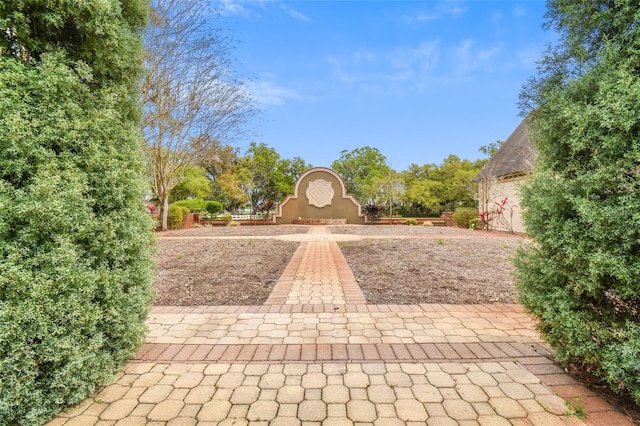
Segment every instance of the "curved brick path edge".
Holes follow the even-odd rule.
[[[335,241],[355,236],[330,235],[325,226],[313,226],[305,236],[280,236],[302,242],[263,306],[154,307],[147,321],[149,329],[145,342],[112,384],[102,388],[92,397],[53,419],[48,425],[314,425],[566,425],[632,425],[631,420],[611,408],[603,399],[575,381],[554,363],[550,352],[534,330],[534,321],[517,305],[366,305],[361,291]],[[567,401],[571,401],[589,414],[585,422],[567,414]]]

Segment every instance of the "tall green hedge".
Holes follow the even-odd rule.
[[[99,385],[110,381],[117,370],[141,343],[144,335],[144,320],[151,303],[152,264],[151,260],[152,226],[141,201],[146,188],[139,130],[136,84],[141,65],[139,31],[145,21],[146,3],[134,1],[71,2],[47,3],[26,1],[1,3],[0,10],[0,114],[0,424],[40,425],[64,407],[81,401]]]
[[[537,171],[529,185],[524,188],[522,201],[527,232],[536,242],[517,255],[517,285],[522,303],[540,319],[539,329],[555,349],[556,358],[563,363],[576,365],[605,379],[614,390],[627,392],[640,403],[640,113],[640,93],[639,38],[636,33],[635,55],[620,47],[608,46],[592,69],[562,89],[547,93],[544,102],[532,114],[530,122],[539,155]]]

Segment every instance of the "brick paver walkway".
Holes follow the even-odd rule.
[[[586,424],[615,426],[633,424],[628,418],[615,411],[604,400],[577,383],[552,362],[548,350],[534,330],[534,323],[519,305],[368,305],[335,240],[352,236],[331,236],[323,226],[314,226],[309,234],[279,237],[302,241],[266,303],[261,306],[154,307],[148,320],[149,331],[145,343],[112,385],[106,386],[93,397],[57,417],[48,425],[324,425],[573,425]],[[567,414],[566,400],[589,413],[585,422]]]

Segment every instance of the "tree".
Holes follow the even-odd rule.
[[[1,2],[0,7],[0,198],[0,376],[0,424],[42,425],[63,407],[80,402],[99,385],[111,381],[115,372],[143,341],[144,320],[151,303],[152,264],[151,259],[152,223],[141,200],[147,189],[139,128],[138,85],[141,68],[141,43],[139,35],[146,21],[146,2],[106,0],[101,2]]]
[[[292,160],[282,159],[276,150],[264,144],[258,144],[254,142],[250,146],[245,156],[240,160],[237,174],[238,180],[243,188],[251,204],[253,213],[257,214],[258,206],[265,203],[269,204],[281,201],[287,194],[291,193],[297,178],[309,167],[301,158],[296,157]]]
[[[538,154],[536,173],[523,191],[524,218],[528,233],[536,242],[520,252],[516,258],[518,296],[526,308],[540,319],[539,330],[554,348],[556,359],[563,364],[572,364],[604,378],[614,390],[627,392],[640,403],[640,287],[640,163],[640,118],[638,111],[640,96],[640,11],[634,2],[589,0],[581,2],[550,1],[548,14],[549,24],[561,32],[560,44],[546,53],[541,62],[541,72],[535,84],[524,87],[523,98],[535,101],[535,109],[530,112],[530,121]]]
[[[454,210],[459,207],[470,207],[475,205],[475,199],[477,192],[477,187],[472,181],[482,167],[483,161],[475,161],[463,160],[454,155],[449,155],[441,165],[427,164],[420,166],[412,164],[409,169],[403,173],[405,184],[405,193],[404,200],[413,210],[429,214],[446,210]]]
[[[485,162],[495,154],[500,148],[504,142],[505,141],[498,140],[497,141],[481,146],[478,151],[485,155],[487,157],[486,158]]]
[[[400,174],[394,170],[390,169],[386,176],[378,177],[377,176],[372,179],[370,184],[365,187],[365,193],[369,194],[370,199],[377,203],[387,206],[390,217],[393,217],[393,207],[400,202],[404,191],[404,184]]]
[[[230,211],[234,211],[241,205],[249,201],[249,199],[243,188],[243,186],[237,175],[229,173],[225,173],[219,177],[216,181],[225,197],[226,205]]]
[[[145,35],[144,44],[146,50],[145,63],[147,70],[143,84],[143,130],[146,141],[148,167],[153,189],[161,203],[162,230],[166,229],[169,194],[184,177],[187,170],[195,166],[205,165],[206,161],[224,150],[223,145],[230,144],[245,136],[247,131],[246,125],[254,115],[251,99],[243,85],[229,74],[230,64],[228,55],[233,43],[220,29],[213,28],[207,21],[205,1],[153,0],[150,24]]]
[[[207,198],[211,193],[211,182],[207,176],[204,168],[200,167],[192,167],[185,172],[184,179],[176,185],[170,195],[170,202],[192,198],[201,199]]]
[[[366,192],[367,186],[370,186],[374,178],[381,178],[389,173],[390,168],[387,164],[386,157],[376,148],[366,146],[349,151],[345,150],[340,152],[340,158],[332,163],[331,168],[341,176],[345,183],[348,192],[353,195],[356,199],[362,203],[366,203],[371,197]]]
[[[440,196],[442,208],[448,211],[452,211],[460,207],[472,207],[476,206],[477,185],[473,184],[472,179],[479,173],[481,166],[477,163],[472,162],[468,160],[462,160],[458,157],[454,155],[449,155],[440,166],[435,174],[437,180],[442,181],[442,186]]]

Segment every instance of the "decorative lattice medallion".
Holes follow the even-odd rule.
[[[308,199],[309,204],[321,208],[328,205],[331,205],[331,202],[334,196],[334,191],[332,187],[332,183],[323,179],[318,179],[310,182],[306,191],[306,195]]]

